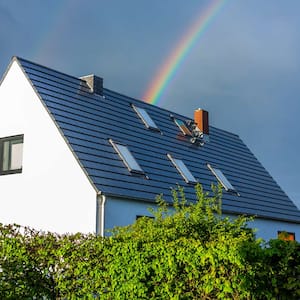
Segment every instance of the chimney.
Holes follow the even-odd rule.
[[[199,108],[194,111],[194,122],[196,123],[197,127],[203,134],[208,136],[209,134],[209,125],[208,112]]]
[[[85,81],[89,87],[92,93],[94,93],[103,96],[103,78],[97,76],[93,74],[89,75],[81,77],[79,78]]]

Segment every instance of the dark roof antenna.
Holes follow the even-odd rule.
[[[197,145],[202,146],[203,146],[205,141],[204,140],[204,136],[203,132],[201,132],[198,128],[196,124],[193,120],[187,120],[185,121],[192,134],[192,137],[190,138],[190,142]]]

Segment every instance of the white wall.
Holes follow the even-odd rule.
[[[61,233],[68,232],[95,232],[96,216],[96,193],[74,157],[54,123],[17,63],[13,62],[10,69],[0,87],[0,138],[24,133],[23,170],[21,174],[4,175],[0,176],[0,223],[15,223],[29,226],[39,229],[53,231]]]
[[[135,201],[123,199],[111,198],[111,197],[106,199],[105,208],[105,229],[110,229],[116,226],[123,226],[128,225],[134,222],[137,215],[151,216],[151,214],[148,210],[149,207],[155,208],[157,205],[140,201]],[[256,237],[262,238],[266,241],[273,238],[277,238],[277,232],[282,231],[293,232],[296,236],[296,240],[300,241],[300,224],[295,224],[284,222],[264,219],[260,219],[256,218],[253,222],[249,222],[248,224],[250,228],[256,228]],[[233,218],[237,217],[232,215],[228,215],[229,217]]]

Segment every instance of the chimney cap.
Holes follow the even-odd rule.
[[[85,81],[89,87],[92,93],[94,93],[102,96],[103,94],[103,78],[100,77],[93,74],[91,74],[89,75],[80,77],[80,79]]]

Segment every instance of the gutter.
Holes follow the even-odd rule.
[[[99,194],[97,194],[96,209],[96,235],[104,236],[105,218],[105,205],[106,199],[105,195]]]

